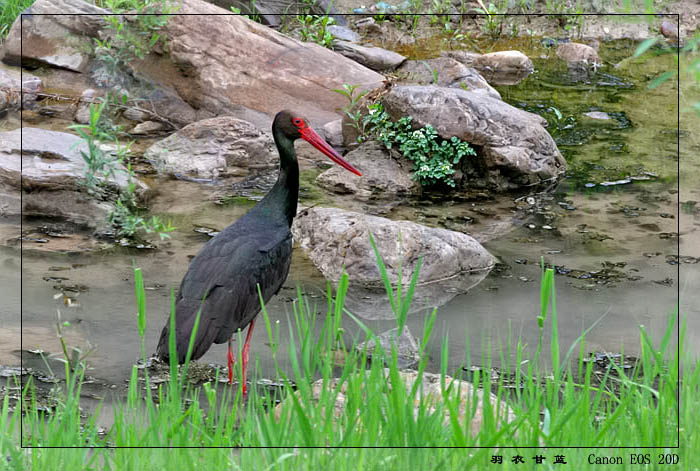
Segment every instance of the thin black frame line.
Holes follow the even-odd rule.
[[[677,86],[677,197],[677,253],[680,259],[680,96],[680,13],[655,14],[651,13],[582,13],[570,15],[564,14],[503,14],[489,15],[481,13],[462,13],[458,16],[621,16],[675,16],[679,36],[676,48],[678,57],[676,82]],[[20,367],[23,368],[23,276],[23,242],[21,235],[23,228],[23,219],[21,215],[23,206],[22,175],[23,133],[23,115],[22,110],[24,94],[20,94],[20,248]],[[680,449],[680,412],[681,400],[679,395],[677,413],[677,444],[673,446],[650,446],[596,447],[594,449],[652,449],[663,448]],[[678,314],[677,325],[677,345],[676,352],[679,359],[679,370],[677,374],[677,390],[680,390],[680,262],[677,266],[677,305],[676,309]],[[51,14],[47,13],[35,14],[20,13],[20,56],[23,57],[23,24],[24,16],[95,16],[104,14],[77,13],[73,14],[63,13]],[[290,448],[288,447],[112,447],[42,447],[46,448],[94,448],[98,449],[109,448],[223,448],[229,449],[248,448]],[[242,13],[175,13],[169,15],[188,16],[242,16]],[[494,447],[331,447],[335,448],[404,448],[431,449],[436,448],[477,449]],[[565,447],[548,446],[550,447],[495,447],[500,449],[527,448],[546,449],[550,448],[571,449],[591,449],[595,447],[577,446]],[[384,13],[393,16],[434,16],[437,14],[423,13],[413,14],[405,13]],[[36,448],[33,446],[23,446],[23,420],[20,419],[20,448]],[[358,13],[336,13],[345,16],[372,16],[372,14]],[[146,14],[140,13],[127,15],[142,16],[151,16],[159,14]],[[23,83],[23,69],[20,65],[20,82]],[[296,14],[284,13],[276,16],[296,16]],[[20,390],[20,400],[23,401],[23,390]],[[294,447],[298,448],[328,448],[326,447]]]
[[[680,430],[681,426],[680,417],[681,400],[680,387],[680,366],[682,360],[680,356],[680,331],[681,325],[680,294],[680,264],[680,220],[681,216],[680,205],[680,181],[681,177],[680,170],[680,92],[681,85],[680,80],[680,70],[681,52],[680,45],[681,41],[680,32],[680,14],[676,14],[676,26],[678,34],[676,47],[677,61],[677,72],[676,76],[677,96],[677,177],[677,191],[676,195],[677,203],[677,237],[676,237],[678,261],[677,268],[677,280],[676,284],[677,294],[677,305],[676,309],[677,315],[677,341],[676,352],[678,360],[677,382],[676,386],[678,407],[677,408],[677,436],[678,448],[680,448]]]
[[[325,14],[314,13],[310,16],[361,16],[368,17],[380,15],[387,16],[465,16],[469,17],[482,16],[531,16],[535,17],[568,16],[647,16],[657,17],[674,16],[679,17],[680,13],[574,13],[570,14],[562,13],[500,13],[488,14],[476,12],[470,13],[409,13],[401,12],[393,13],[385,12],[361,13],[349,12],[347,13],[339,12]],[[23,13],[20,15],[33,16],[109,16],[113,15],[124,16],[234,16],[246,16],[249,14],[241,13],[227,12],[229,13],[30,13],[32,14]],[[276,16],[298,16],[298,13],[263,13]]]
[[[23,187],[22,183],[23,173],[23,112],[24,107],[23,78],[23,68],[21,65],[21,58],[24,57],[23,52],[23,26],[24,14],[20,14],[20,233],[19,237],[20,241],[20,374],[23,369],[24,350],[23,345],[23,277],[23,214]],[[24,449],[23,440],[24,435],[23,430],[23,420],[20,416],[20,447]],[[24,402],[24,387],[20,388],[20,414],[22,413],[22,409]],[[22,384],[20,378],[20,385]]]
[[[107,450],[114,449],[223,449],[232,450],[255,449],[321,449],[325,450],[332,449],[417,449],[421,450],[444,449],[452,449],[456,450],[467,449],[529,449],[552,450],[575,449],[630,449],[634,450],[641,449],[677,449],[680,447],[652,446],[617,446],[597,447],[575,446],[423,446],[316,446],[306,446],[283,445],[279,446],[232,446],[228,447],[222,446],[101,446],[43,446],[37,447],[31,446],[24,446],[23,449],[74,449],[78,450],[85,449]]]

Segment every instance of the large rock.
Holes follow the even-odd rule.
[[[184,176],[199,178],[216,178],[228,175],[245,175],[252,169],[275,168],[279,160],[273,151],[274,143],[271,137],[248,122],[227,116],[203,120],[191,124],[153,145],[145,152],[144,157],[162,174]]]
[[[352,282],[370,285],[381,285],[381,278],[369,237],[371,233],[384,260],[389,278],[392,283],[398,283],[400,268],[404,280],[410,280],[419,259],[423,257],[418,283],[424,284],[439,281],[465,273],[475,272],[487,274],[494,263],[493,257],[473,238],[465,234],[438,228],[431,228],[407,221],[394,221],[384,218],[332,208],[309,208],[297,215],[292,228],[295,239],[308,254],[311,260],[327,279],[338,281],[344,269]]]
[[[347,154],[345,158],[357,168],[364,175],[360,177],[349,173],[344,169],[334,166],[319,175],[316,180],[317,184],[333,192],[341,194],[354,194],[358,199],[363,200],[402,197],[420,194],[420,185],[410,177],[410,169],[412,165],[406,159],[398,160],[393,158],[382,144],[375,141],[371,141],[362,144],[356,149]]]
[[[465,90],[432,86],[395,86],[381,98],[386,111],[396,120],[403,116],[412,116],[414,127],[433,126],[441,137],[448,139],[455,136],[470,143],[478,151],[476,156],[463,159],[460,165],[465,180],[462,184],[472,187],[485,187],[501,191],[550,182],[565,173],[566,164],[553,139],[544,128],[546,121],[537,115],[521,110],[499,100]]]
[[[37,66],[46,65],[63,68],[84,73],[89,62],[90,36],[95,36],[107,25],[104,16],[112,12],[80,0],[39,0],[23,12],[26,15],[17,17],[10,30],[3,46],[4,55],[3,61],[12,65],[21,65]]]
[[[61,217],[73,222],[91,227],[103,227],[111,207],[110,203],[94,200],[81,191],[80,181],[84,178],[86,165],[80,153],[87,152],[87,145],[79,138],[71,134],[35,128],[22,128],[22,135],[20,139],[20,129],[0,133],[0,199],[9,201],[12,213],[18,209],[13,197],[23,189],[22,208],[22,215]],[[125,188],[129,182],[125,167],[117,165],[114,176],[103,180],[108,189]],[[144,194],[149,188],[138,179],[131,178],[137,187],[137,194]]]
[[[79,180],[84,177],[87,166],[80,152],[88,152],[88,146],[82,139],[72,134],[29,127],[20,129],[0,133],[0,181],[19,188],[21,175],[21,187],[26,190],[50,190],[65,189],[74,190],[79,188]],[[114,187],[126,188],[129,181],[124,166],[118,165],[113,177],[105,179],[105,183]],[[145,184],[136,179],[137,187],[146,188]]]
[[[459,87],[489,96],[496,99],[501,99],[499,92],[489,85],[476,69],[467,66],[449,57],[440,57],[435,59],[406,61],[397,71],[400,78],[399,83],[406,83],[424,85],[431,84],[446,87]],[[433,83],[436,76],[438,83]]]
[[[200,0],[183,0],[177,14],[170,19],[163,32],[168,36],[169,59],[174,65],[158,77],[158,81],[175,89],[188,103],[217,115],[231,114],[230,108],[239,105],[271,116],[283,109],[293,109],[319,125],[337,118],[336,110],[346,105],[346,98],[332,90],[342,88],[343,83],[358,84],[359,91],[378,87],[382,82],[383,76],[317,44],[298,41],[240,16],[222,15],[230,12]]]
[[[446,56],[454,59],[467,66],[475,68],[490,83],[496,85],[513,85],[522,81],[534,71],[534,66],[531,60],[521,52],[512,50],[513,51],[500,51],[481,55],[465,51],[449,51],[442,53]]]

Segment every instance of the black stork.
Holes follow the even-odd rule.
[[[249,326],[241,356],[243,394],[246,394],[246,371],[250,341],[255,319],[261,308],[257,288],[258,284],[265,303],[279,291],[287,277],[291,263],[292,247],[291,224],[296,213],[299,184],[299,169],[293,142],[299,138],[304,139],[336,163],[357,175],[362,174],[346,161],[309,126],[307,120],[290,111],[281,111],[275,117],[272,127],[273,137],[280,156],[280,169],[278,179],[268,194],[247,213],[207,242],[191,262],[180,286],[175,308],[176,336],[176,351],[178,363],[184,363],[191,334],[198,311],[201,307],[200,320],[193,347],[191,359],[196,360],[205,354],[213,343],[220,344],[228,341],[228,361],[229,381],[232,385],[234,359],[231,343],[233,333]],[[161,360],[169,361],[169,321],[167,321],[159,340],[157,354]]]

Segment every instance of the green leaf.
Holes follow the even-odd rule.
[[[654,37],[653,38],[649,38],[643,41],[637,48],[633,56],[635,59],[643,54],[655,44],[658,42],[658,38]]]
[[[135,290],[138,312],[138,328],[140,337],[144,338],[146,326],[146,318],[145,295],[143,276],[141,268],[134,268],[134,276]]]
[[[665,71],[648,84],[648,89],[652,90],[656,88],[674,76],[675,76],[676,71]]]

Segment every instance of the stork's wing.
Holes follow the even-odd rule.
[[[197,312],[201,309],[200,320],[193,347],[191,359],[199,359],[215,343],[225,343],[236,330],[246,327],[261,309],[257,288],[259,284],[265,303],[278,292],[286,279],[291,262],[292,240],[290,230],[280,231],[278,226],[275,230],[239,232],[224,231],[208,242],[193,260],[182,282],[176,302],[176,343],[178,363],[184,362]],[[161,334],[157,351],[161,359],[168,360],[169,319]]]

